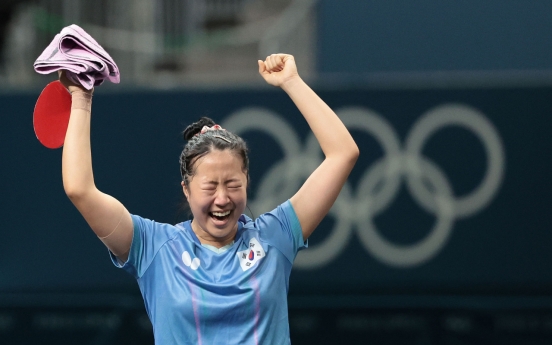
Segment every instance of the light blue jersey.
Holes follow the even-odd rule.
[[[112,254],[114,265],[126,270],[137,279],[145,304],[146,309],[154,328],[155,343],[164,345],[173,344],[290,344],[287,299],[287,295],[292,264],[298,251],[305,247],[299,222],[291,204],[288,200],[271,212],[262,215],[254,221],[244,215],[240,216],[235,243],[225,252],[217,253],[201,245],[190,226],[190,221],[174,225],[158,223],[132,214],[134,233],[128,261],[121,266]]]

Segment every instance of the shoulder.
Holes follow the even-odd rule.
[[[288,200],[279,205],[271,211],[262,214],[254,220],[244,214],[240,218],[240,222],[242,222],[244,230],[255,230],[263,232],[267,230],[283,229],[287,229],[300,232],[300,224],[294,209],[290,201]]]
[[[193,241],[190,237],[189,231],[185,230],[187,226],[186,222],[174,225],[155,221],[137,215],[131,214],[134,228],[134,232],[128,259],[122,267],[125,268],[137,278],[142,277],[159,253],[167,253],[167,248],[179,248],[180,251],[188,250],[193,245]]]
[[[290,201],[287,200],[272,210],[261,215],[258,218],[251,222],[255,224],[256,227],[271,226],[275,225],[275,223],[282,223],[294,225],[297,223],[298,225],[298,219],[294,209]]]
[[[169,240],[175,237],[180,234],[187,234],[186,227],[188,222],[184,222],[174,225],[166,223],[156,221],[133,214],[131,214],[135,234],[142,234],[146,236],[153,236],[160,239],[163,238]]]
[[[244,242],[250,245],[253,237],[259,240],[265,250],[267,245],[274,247],[280,252],[292,263],[294,260],[298,250],[307,247],[303,237],[299,221],[290,201],[288,200],[271,211],[263,214],[254,220],[246,216],[241,217],[244,221],[243,229],[245,230],[241,236]]]

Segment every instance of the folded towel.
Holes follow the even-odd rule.
[[[74,24],[62,29],[60,33],[56,35],[52,41],[34,63],[34,67],[35,71],[41,74],[47,74],[61,70],[67,70],[66,76],[73,82],[81,85],[88,90],[102,83],[106,79],[114,83],[120,83],[120,75],[118,67],[111,57],[91,36],[78,26]]]

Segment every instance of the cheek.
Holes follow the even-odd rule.
[[[236,204],[243,205],[245,205],[247,201],[247,194],[245,190],[239,190],[232,193],[231,194],[232,198]]]
[[[202,193],[194,193],[189,196],[188,201],[189,204],[192,211],[199,211],[207,209],[210,207],[211,201],[212,198],[200,194]]]

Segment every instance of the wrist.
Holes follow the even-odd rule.
[[[71,92],[72,102],[71,107],[72,111],[74,109],[79,109],[84,110],[88,112],[91,112],[92,95],[92,92],[79,89],[80,90],[75,90]]]
[[[70,85],[66,86],[68,91],[72,94],[75,93],[82,93],[93,94],[94,88],[88,90],[83,87],[79,85],[73,84],[74,85]]]
[[[280,86],[284,91],[288,92],[290,91],[297,86],[303,83],[303,81],[298,74],[294,76],[289,78],[284,81]]]

